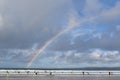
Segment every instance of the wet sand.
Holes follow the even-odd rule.
[[[0,78],[0,80],[120,80],[120,76],[118,75],[109,75],[111,76],[105,75],[69,75],[71,76],[67,75],[42,75],[44,76],[38,75],[1,75]]]

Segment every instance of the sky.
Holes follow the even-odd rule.
[[[3,68],[71,68],[92,67],[120,67],[120,11],[120,0],[0,0],[0,67]]]

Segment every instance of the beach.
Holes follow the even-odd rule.
[[[106,70],[105,72],[105,70],[101,71],[102,70],[98,71],[100,70],[0,70],[0,80],[120,80],[120,71],[115,71],[111,70],[111,71]]]
[[[82,76],[80,75],[81,76],[77,75],[71,75],[69,76],[70,75],[65,76],[67,75],[61,75],[63,76],[59,75],[61,76],[57,75],[58,76],[50,75],[43,76],[39,75],[34,75],[36,76],[32,75],[3,75],[5,76],[0,76],[0,80],[120,80],[120,76],[111,76],[97,75],[89,75],[85,76],[87,75]]]

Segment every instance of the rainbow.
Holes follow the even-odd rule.
[[[28,68],[32,65],[33,61],[38,57],[36,56],[40,56],[38,55],[43,51],[44,51],[45,48],[53,42],[53,40],[57,39],[57,38],[66,32],[70,30],[76,26],[77,26],[78,22],[77,24],[77,21],[71,20],[73,21],[69,21],[69,23],[67,27],[59,32],[48,40],[45,44],[36,51],[31,59],[27,65],[26,68]]]
[[[94,17],[87,18],[80,21],[76,21],[74,17],[73,21],[71,18],[70,20],[67,27],[63,30],[62,30],[52,37],[47,41],[46,42],[45,44],[36,51],[31,59],[27,65],[26,68],[29,68],[37,57],[49,46],[52,42],[60,36],[67,32],[68,31],[78,26],[79,25],[80,27],[80,24],[85,23],[83,22],[89,21],[98,16],[94,16]]]

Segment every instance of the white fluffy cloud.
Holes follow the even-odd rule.
[[[69,64],[76,64],[74,65],[79,64],[77,65],[83,64],[87,64],[87,66],[92,66],[92,65],[96,66],[100,66],[100,64],[101,64],[105,65],[109,63],[113,63],[113,62],[117,64],[119,64],[120,56],[120,52],[118,51],[111,51],[97,49],[91,50],[90,50],[86,52],[83,53],[83,52],[70,51],[66,52],[61,52],[63,53],[59,52],[55,52],[54,55],[50,56],[53,57],[50,59],[53,59],[53,64],[60,64],[58,63],[66,65]]]
[[[117,60],[117,62],[119,61],[120,58],[120,52],[119,51],[105,51],[105,50],[94,50],[90,53],[91,58],[95,60],[98,60],[99,62],[110,62],[111,61],[114,61]],[[116,59],[115,58],[116,58]],[[117,59],[118,59],[118,60]]]

